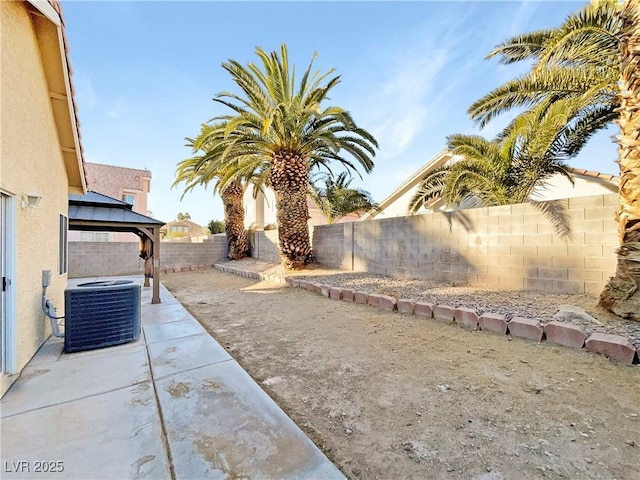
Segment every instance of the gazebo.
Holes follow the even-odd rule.
[[[86,231],[119,232],[130,232],[134,233],[151,246],[148,253],[152,261],[153,285],[152,304],[160,303],[159,287],[160,283],[159,275],[160,257],[160,227],[166,223],[132,211],[132,205],[96,192],[89,192],[85,195],[69,195],[69,206],[68,210],[69,224],[69,230]],[[150,286],[148,275],[145,275],[145,287]]]

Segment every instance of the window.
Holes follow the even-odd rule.
[[[135,203],[135,195],[133,194],[124,193],[122,197],[122,201],[133,206]]]
[[[67,241],[68,223],[68,217],[64,215],[60,214],[59,217],[59,243],[58,266],[58,274],[62,275],[67,273],[68,265],[68,245]]]

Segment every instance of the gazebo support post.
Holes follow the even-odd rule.
[[[156,226],[153,230],[153,292],[151,304],[156,304],[161,303],[160,296],[160,277],[159,279],[160,271],[160,228]]]

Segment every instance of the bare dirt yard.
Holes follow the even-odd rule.
[[[333,300],[305,291],[267,282],[260,282],[213,270],[166,275],[162,282],[349,478],[378,479],[420,478],[425,479],[511,479],[554,478],[640,479],[640,369],[615,364],[605,358],[548,344],[537,344],[483,332],[471,332],[458,327],[396,313],[386,313],[374,307]]]

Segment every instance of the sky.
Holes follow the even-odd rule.
[[[559,25],[567,14],[580,8],[585,2],[555,1],[444,1],[348,1],[223,2],[205,1],[117,1],[105,2],[62,0],[85,159],[90,162],[151,170],[152,178],[149,205],[153,217],[169,223],[180,212],[189,212],[193,221],[205,225],[212,219],[223,219],[222,203],[211,191],[198,187],[180,200],[184,188],[172,188],[177,164],[192,155],[184,139],[198,135],[202,123],[229,111],[211,100],[220,91],[239,92],[220,64],[232,58],[243,64],[256,61],[255,46],[272,51],[286,43],[291,61],[302,72],[316,52],[315,69],[324,72],[334,67],[341,80],[324,106],[336,105],[350,111],[357,124],[372,133],[379,143],[373,172],[350,184],[368,190],[376,201],[381,201],[426,162],[446,147],[446,136],[454,133],[481,134],[490,139],[509,123],[510,115],[499,116],[480,131],[466,113],[468,106],[494,88],[528,70],[528,65],[500,65],[496,59],[484,60],[494,46],[517,34]],[[618,127],[612,127],[594,137],[570,166],[616,174],[617,147],[611,139]]]

